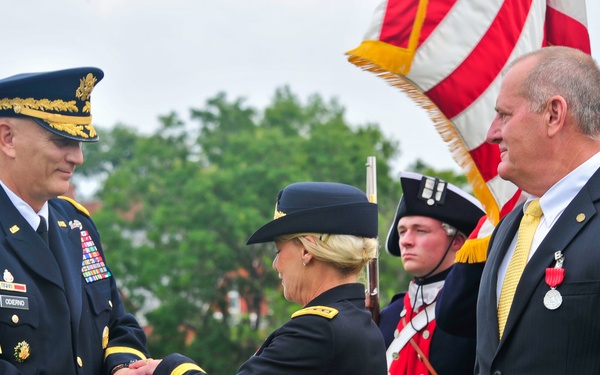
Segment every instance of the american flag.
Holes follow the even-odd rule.
[[[547,45],[562,45],[577,48],[590,54],[590,42],[587,25],[585,0],[384,0],[375,9],[373,19],[362,43],[348,54],[350,62],[379,76],[405,93],[427,111],[441,137],[447,144],[454,159],[466,175],[475,195],[482,202],[487,214],[487,220],[482,229],[476,229],[475,239],[489,235],[502,216],[511,210],[519,200],[521,193],[515,185],[500,178],[496,172],[500,157],[498,146],[484,142],[487,130],[495,115],[494,107],[501,81],[501,72],[511,60],[520,55]]]

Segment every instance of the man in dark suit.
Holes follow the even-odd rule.
[[[146,336],[132,315],[126,314],[113,276],[107,265],[97,228],[84,207],[70,199],[59,196],[67,192],[74,169],[84,161],[80,142],[98,141],[98,137],[91,121],[91,93],[96,83],[103,78],[103,72],[96,68],[75,68],[61,71],[17,75],[0,80],[0,272],[2,279],[0,283],[0,373],[4,375],[115,375],[126,375],[131,370],[126,367],[130,362],[147,359]]]
[[[529,195],[526,202],[518,206],[502,220],[493,233],[480,285],[477,306],[477,374],[600,374],[600,232],[600,82],[600,69],[591,57],[577,50],[564,47],[547,47],[522,56],[510,65],[502,83],[496,106],[497,114],[487,134],[487,141],[499,145],[502,157],[497,171],[501,177],[511,181]],[[532,217],[541,215],[533,226],[535,233],[524,255],[525,267],[514,277],[513,271],[521,246],[516,242],[526,236],[519,228],[525,210],[527,218],[535,205],[540,208]],[[511,279],[515,279],[516,290],[508,292]],[[514,298],[505,298],[512,293]]]

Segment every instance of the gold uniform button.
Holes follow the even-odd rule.
[[[109,339],[109,329],[106,325],[103,330],[102,337],[102,349],[106,349]]]
[[[81,357],[78,356],[77,359],[77,363],[79,367],[83,367],[83,362],[81,358]]]
[[[428,339],[430,336],[430,332],[428,330],[424,330],[422,334],[422,336],[424,339]]]
[[[108,303],[110,308],[112,309],[113,305],[111,300],[109,300]]]
[[[580,223],[584,221],[586,217],[584,213],[581,213],[576,216],[576,221]]]
[[[16,324],[20,321],[19,320],[18,314],[17,316],[16,314],[12,316],[12,321],[15,325]]]

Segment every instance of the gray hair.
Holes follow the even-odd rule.
[[[545,107],[549,99],[555,95],[559,95],[565,99],[574,122],[578,125],[582,133],[594,139],[600,138],[600,69],[592,57],[577,49],[560,46],[553,46],[540,49],[521,56],[512,62],[507,69],[526,59],[533,58],[536,62],[521,84],[521,95],[531,103],[531,110],[536,113],[540,113]]]
[[[441,225],[442,229],[445,231],[447,236],[451,237],[455,235],[458,235],[464,237],[466,240],[467,236],[465,234],[459,231],[453,226],[449,224],[442,222]]]

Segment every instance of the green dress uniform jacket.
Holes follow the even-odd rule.
[[[4,190],[0,187],[0,343],[0,375],[107,375],[115,365],[148,357],[145,334],[133,316],[125,313],[115,280],[105,263],[105,258],[97,228],[84,209],[76,203],[57,198],[49,201],[49,247],[12,204]]]
[[[364,285],[360,284],[346,284],[331,289],[318,296],[301,310],[295,313],[291,320],[275,331],[267,338],[257,352],[240,367],[237,374],[250,375],[300,374],[323,375],[385,375],[387,370],[383,337],[365,307]],[[185,364],[194,363],[189,359],[176,354],[165,358],[155,370],[154,375],[167,375],[177,373],[182,375],[203,374],[199,370],[180,371]]]

